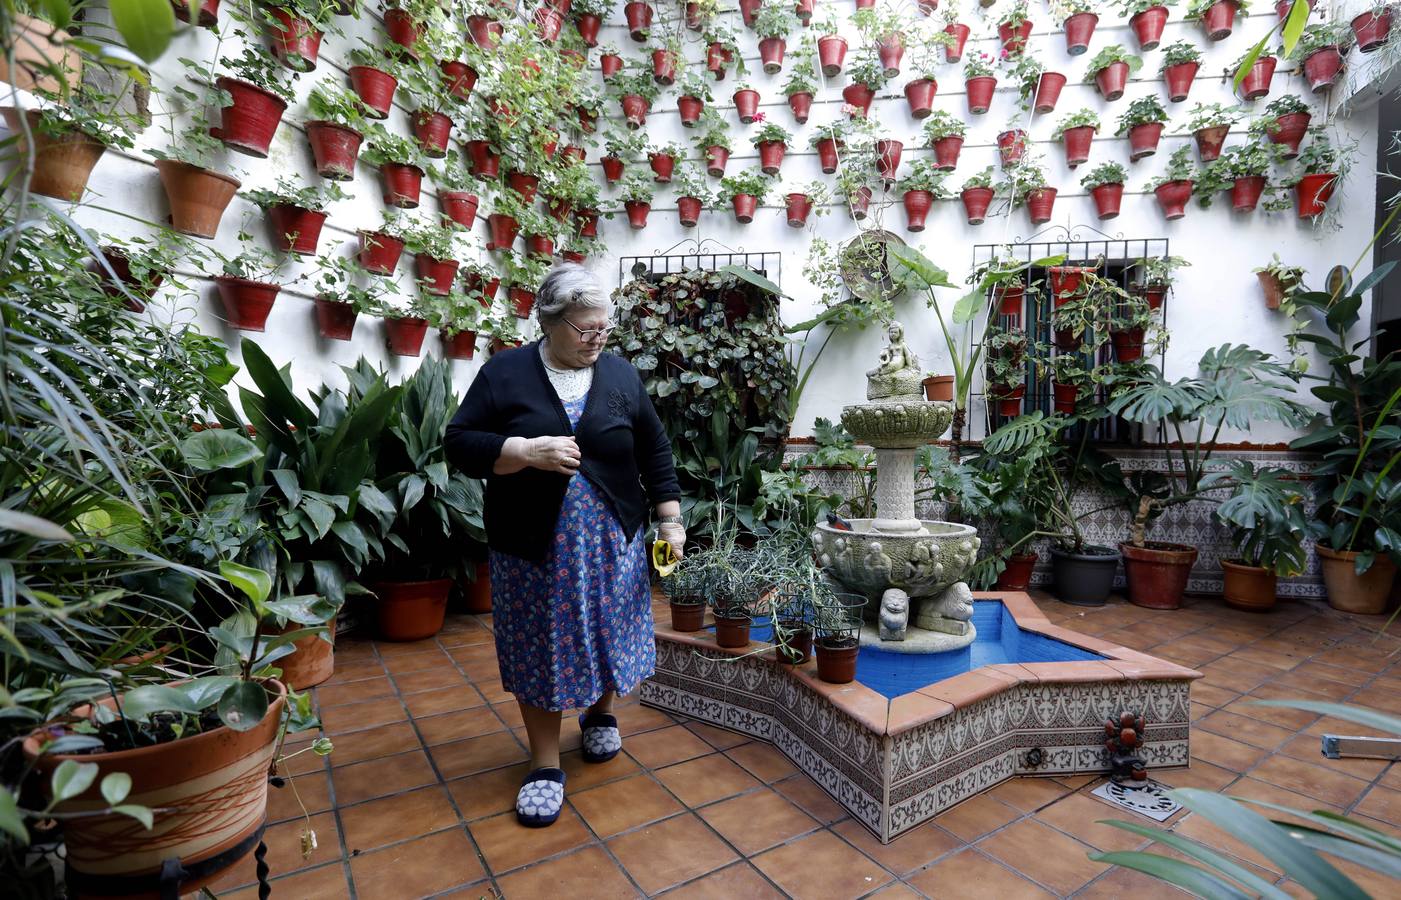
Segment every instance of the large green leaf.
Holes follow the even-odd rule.
[[[61,762],[52,774],[50,789],[55,802],[62,802],[81,795],[92,785],[99,773],[99,766],[94,763],[79,763],[71,759]]]
[[[261,608],[271,594],[272,586],[272,578],[268,573],[260,569],[221,559],[219,563],[219,573],[251,600],[256,607]]]
[[[1292,54],[1305,28],[1312,9],[1312,4],[1306,0],[1294,0],[1282,28],[1282,55],[1287,57]]]
[[[10,835],[18,841],[20,846],[28,846],[30,838],[20,813],[16,797],[7,786],[0,785],[0,831]]]
[[[747,266],[731,264],[717,268],[718,272],[732,275],[776,297],[787,297],[778,285]]]
[[[37,516],[11,509],[0,509],[0,530],[16,531],[42,540],[55,541],[74,541],[73,535],[59,525]]]
[[[1106,853],[1093,853],[1088,856],[1093,861],[1130,868],[1183,888],[1200,897],[1228,900],[1250,900],[1250,896],[1209,872],[1179,860],[1144,852],[1128,851],[1118,851]]]
[[[1254,895],[1271,900],[1289,900],[1289,895],[1222,853],[1177,834],[1135,822],[1120,820],[1100,820],[1100,824],[1104,824],[1137,834],[1169,847],[1199,862],[1205,863],[1217,872],[1253,891]]]
[[[267,692],[261,684],[249,681],[240,681],[228,689],[220,698],[217,709],[220,720],[234,731],[247,731],[258,725],[267,712],[268,706]]]
[[[316,423],[315,415],[304,403],[296,398],[285,381],[282,374],[263,350],[251,340],[244,338],[241,342],[244,364],[250,376],[261,392],[265,405],[265,413],[287,422],[301,429],[308,429]]]
[[[907,245],[891,243],[885,246],[888,257],[919,280],[920,285],[927,290],[936,287],[953,287],[947,272],[935,264],[916,249]],[[907,280],[893,271],[892,276],[899,280]]]
[[[187,463],[196,470],[206,472],[239,467],[255,461],[262,456],[262,452],[255,443],[244,435],[230,429],[206,429],[186,437],[180,444],[180,450]]]
[[[139,720],[158,712],[176,712],[188,714],[198,714],[201,708],[193,703],[185,693],[172,687],[164,685],[145,685],[133,689],[124,696],[121,708],[122,712],[127,718]]]
[[[168,0],[108,0],[114,24],[129,49],[147,63],[153,63],[166,51],[176,26],[172,7]]]

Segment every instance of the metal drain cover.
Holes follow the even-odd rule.
[[[1140,785],[1128,786],[1108,782],[1090,792],[1095,796],[1136,813],[1146,816],[1158,822],[1163,822],[1183,807],[1167,795],[1168,787],[1150,779]]]

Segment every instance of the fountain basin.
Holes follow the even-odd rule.
[[[975,528],[967,525],[931,520],[919,521],[926,533],[884,533],[873,530],[874,519],[851,520],[852,531],[839,530],[825,523],[819,523],[812,537],[819,564],[850,589],[878,602],[883,591],[890,587],[904,590],[913,598],[932,597],[956,582],[965,580],[975,562],[980,542]]]
[[[906,681],[891,683],[884,672],[864,672],[866,655],[879,649],[863,649],[855,684],[833,685],[817,680],[814,661],[798,666],[779,665],[760,643],[735,652],[718,648],[708,633],[680,633],[658,624],[656,673],[640,686],[643,703],[772,743],[884,843],[957,804],[1012,777],[1108,772],[1109,758],[1104,745],[1104,722],[1129,709],[1147,719],[1141,755],[1150,768],[1189,764],[1190,685],[1201,673],[1050,623],[1024,592],[975,593],[975,621],[981,618],[986,642],[995,613],[1000,646],[1014,633],[1020,648],[1009,657],[1030,660],[1047,647],[1067,646],[1091,658],[976,664],[991,657],[969,649],[970,670],[954,674],[939,670],[944,654],[933,655],[927,683],[916,667],[921,657],[904,656]]]
[[[869,403],[849,405],[842,409],[841,424],[859,442],[867,443],[874,448],[910,449],[918,447],[938,438],[949,428],[953,417],[953,404],[946,402],[929,402],[920,395],[915,398],[893,398]],[[917,391],[923,390],[916,384]]]

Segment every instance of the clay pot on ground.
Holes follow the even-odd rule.
[[[34,110],[27,110],[26,117],[34,142],[34,170],[29,181],[29,190],[34,193],[70,202],[77,202],[81,200],[93,170],[105,151],[105,146],[83,132],[74,130],[55,135],[44,134],[40,129],[40,114]],[[23,140],[18,118],[13,108],[5,108],[4,117],[12,132]]]
[[[1003,572],[999,575],[994,584],[994,590],[1025,591],[1029,589],[1033,573],[1038,557],[1035,553],[1013,554],[1007,558]]]
[[[818,49],[819,61],[823,76],[830,78],[836,76],[841,72],[848,47],[846,39],[837,35],[826,35],[818,39]]]
[[[630,227],[638,231],[646,227],[648,215],[650,211],[650,203],[639,201],[625,201],[624,205]]]
[[[1343,65],[1342,55],[1337,47],[1329,46],[1314,51],[1303,61],[1303,71],[1313,93],[1321,93],[1328,90],[1341,73]]]
[[[949,63],[959,62],[963,54],[971,31],[970,26],[959,23],[952,23],[945,26],[944,31],[953,38],[952,45],[945,45],[945,60]]]
[[[1076,56],[1086,53],[1090,44],[1099,16],[1091,12],[1080,12],[1066,18],[1063,24],[1067,53],[1072,56]]]
[[[692,197],[677,197],[679,221],[683,227],[696,227],[703,206],[702,201],[698,198]]]
[[[1111,548],[1087,544],[1080,553],[1055,547],[1051,548],[1052,568],[1054,583],[1053,594],[1061,601],[1071,605],[1084,606],[1103,606],[1112,590],[1114,579],[1120,559],[1120,554]]]
[[[1391,30],[1393,9],[1387,8],[1379,14],[1370,10],[1352,19],[1350,25],[1357,42],[1358,50],[1363,53],[1371,53],[1383,46],[1387,41]]]
[[[463,598],[465,612],[476,615],[488,614],[492,612],[489,565],[486,561],[476,563],[474,572],[475,577],[471,580],[464,578],[458,581],[458,586]]]
[[[447,147],[453,125],[451,118],[440,112],[418,111],[413,118],[413,129],[415,138],[420,148],[426,156],[436,159],[446,157]]]
[[[1276,118],[1276,128],[1267,132],[1268,139],[1284,148],[1283,159],[1293,159],[1298,155],[1301,142],[1306,135],[1311,118],[1310,114],[1306,112],[1284,114]]]
[[[448,594],[453,582],[447,578],[423,581],[384,582],[374,585],[376,622],[379,635],[384,640],[402,642],[421,640],[434,636],[440,631],[444,623]]]
[[[964,136],[952,135],[937,139],[932,143],[935,156],[935,169],[949,171],[955,169],[964,140]]]
[[[385,119],[390,111],[397,86],[397,80],[391,75],[371,66],[353,66],[348,69],[351,86],[366,108],[365,114],[368,118]]]
[[[720,177],[724,175],[730,152],[728,148],[718,145],[712,145],[706,148],[707,173],[713,177]]]
[[[1220,157],[1229,128],[1226,124],[1198,129],[1194,134],[1200,161],[1205,162],[1214,161]]]
[[[225,319],[230,327],[245,331],[262,332],[266,330],[266,323],[274,303],[281,289],[279,285],[254,281],[234,276],[220,275],[214,277],[217,291],[225,312]]]
[[[1130,156],[1130,161],[1137,161],[1155,154],[1164,128],[1164,123],[1144,123],[1130,127],[1129,135],[1131,151]]]
[[[682,602],[672,599],[670,603],[671,628],[676,631],[688,633],[699,632],[704,626],[705,612],[706,608],[703,601],[693,602]]]
[[[1057,188],[1049,187],[1039,187],[1029,191],[1026,203],[1031,222],[1035,225],[1047,223],[1051,219],[1055,200],[1057,195]]]
[[[1115,61],[1096,72],[1094,78],[1095,84],[1103,99],[1107,102],[1112,102],[1122,98],[1130,71],[1127,63],[1123,61]]]
[[[955,376],[949,375],[926,376],[922,381],[926,400],[937,402],[952,402],[954,389]]]
[[[1234,608],[1253,611],[1264,611],[1275,607],[1277,596],[1277,575],[1263,567],[1247,565],[1242,562],[1222,559],[1221,564],[1223,571],[1223,598],[1226,604]]]
[[[1231,34],[1237,11],[1237,5],[1235,0],[1219,0],[1203,12],[1200,20],[1208,40],[1215,42],[1223,40]]]
[[[1186,180],[1178,180],[1165,183],[1155,188],[1154,193],[1166,220],[1176,220],[1185,216],[1185,208],[1191,197],[1194,182]]]
[[[751,124],[754,120],[757,113],[760,96],[756,90],[750,89],[743,89],[734,93],[733,97],[738,117],[743,124]]]
[[[278,128],[287,103],[279,97],[255,85],[234,78],[220,77],[216,82],[219,88],[230,95],[231,103],[221,109],[221,125],[210,130],[211,135],[233,150],[257,158],[266,158],[270,144]]]
[[[819,637],[816,641],[815,655],[818,678],[824,682],[834,684],[848,684],[855,680],[858,656],[860,647],[855,637],[847,637],[837,640],[831,638]]]
[[[443,223],[451,222],[469,230],[474,224],[479,203],[479,199],[476,195],[466,191],[458,191],[440,190],[438,194],[438,200]]]
[[[1067,166],[1072,169],[1088,161],[1089,155],[1096,129],[1092,124],[1065,129],[1062,136]]]
[[[1199,69],[1199,62],[1189,61],[1168,66],[1164,68],[1163,72],[1169,96],[1170,102],[1180,102],[1186,99],[1189,93],[1195,77]]]
[[[1067,82],[1067,78],[1064,74],[1056,72],[1043,72],[1038,82],[1034,98],[1034,108],[1037,113],[1042,114],[1053,112],[1056,107],[1060,95]]]
[[[320,235],[327,216],[325,212],[310,210],[290,204],[277,204],[268,208],[266,212],[273,234],[275,247],[282,252],[304,255],[316,254]]]
[[[787,222],[790,227],[799,228],[804,227],[812,210],[812,202],[805,193],[788,193],[785,199]]]
[[[1130,25],[1136,36],[1140,49],[1145,52],[1153,50],[1159,45],[1169,13],[1168,9],[1163,6],[1155,6],[1134,15],[1130,19]]]
[[[316,68],[323,33],[313,23],[285,9],[270,6],[267,10],[279,23],[268,30],[272,40],[272,54],[287,68],[300,72],[310,72]]]
[[[1305,174],[1295,186],[1296,210],[1299,218],[1313,218],[1326,212],[1326,206],[1336,188],[1338,177],[1334,174]]]
[[[359,244],[358,258],[361,266],[368,272],[379,275],[391,275],[396,267],[403,250],[404,244],[402,240],[382,232],[362,231],[358,232]]]
[[[232,177],[173,160],[156,160],[155,165],[168,199],[171,211],[171,228],[182,234],[209,239],[215,238],[222,215],[240,186],[240,181]]]
[[[974,187],[965,189],[960,193],[960,198],[964,206],[967,220],[970,225],[981,225],[985,220],[988,209],[994,196],[994,189],[989,187]]]
[[[278,665],[282,670],[281,680],[292,690],[299,691],[314,687],[327,681],[334,674],[334,649],[335,619],[327,623],[327,637],[318,634],[308,635],[293,641],[294,652],[278,659]],[[279,633],[286,633],[306,627],[292,622]]]
[[[355,166],[363,137],[361,133],[353,129],[325,121],[311,121],[305,125],[306,134],[311,147],[318,176],[334,180],[347,181],[354,177]]]
[[[319,335],[327,339],[347,341],[351,340],[358,313],[354,305],[317,296],[314,301],[314,308]]]
[[[1269,93],[1273,75],[1277,65],[1277,58],[1263,56],[1258,58],[1242,80],[1238,90],[1239,95],[1246,101],[1258,100]]]
[[[912,232],[920,232],[925,230],[927,217],[932,206],[933,196],[928,190],[914,190],[903,193],[902,204],[906,213],[907,229]]]
[[[1322,570],[1330,606],[1344,612],[1371,615],[1378,615],[1386,612],[1396,572],[1396,565],[1388,558],[1379,554],[1371,567],[1361,575],[1356,575],[1355,562],[1358,553],[1350,551],[1337,551],[1319,543],[1316,548]]]
[[[1120,213],[1124,188],[1123,183],[1115,184],[1098,184],[1089,191],[1096,208],[1097,218],[1102,221],[1117,217]]]
[[[735,194],[732,199],[732,204],[736,220],[739,224],[748,224],[752,221],[757,209],[757,197],[746,194]]]
[[[387,347],[392,355],[405,357],[416,357],[421,355],[423,342],[426,335],[428,323],[425,318],[408,316],[383,319]]]
[[[382,198],[385,205],[403,209],[416,209],[420,203],[423,170],[414,165],[395,163],[385,163],[380,166],[382,181]]]
[[[1265,184],[1265,176],[1247,176],[1234,179],[1231,191],[1231,200],[1233,212],[1249,212],[1255,210],[1261,197]]]
[[[990,76],[978,76],[965,81],[969,111],[973,114],[985,114],[989,109],[992,102],[997,82],[997,78]]]
[[[1143,547],[1137,547],[1129,543],[1120,543],[1119,549],[1123,557],[1128,588],[1128,598],[1134,605],[1151,609],[1179,609],[1193,567],[1198,555],[1197,549],[1188,545],[1150,541]]]
[[[811,108],[813,101],[813,96],[810,92],[802,91],[788,95],[787,100],[797,124],[805,124],[810,117]]]
[[[714,615],[716,642],[719,647],[726,648],[740,648],[747,647],[750,642],[750,628],[752,620],[748,613],[741,613],[737,615],[722,615],[720,610]]]

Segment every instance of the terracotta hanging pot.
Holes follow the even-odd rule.
[[[1090,125],[1067,128],[1062,135],[1066,161],[1069,168],[1074,169],[1088,160],[1096,128]]]
[[[988,209],[994,196],[994,190],[989,187],[973,187],[962,190],[960,197],[965,209],[967,220],[970,225],[981,225],[985,220]]]
[[[998,25],[998,34],[1004,52],[1009,55],[1015,55],[1023,52],[1032,30],[1033,24],[1029,19],[1016,25],[1008,23],[1002,23]]]
[[[1004,418],[1013,418],[1020,415],[1022,403],[1026,388],[1025,384],[1019,384],[1014,386],[1003,386],[993,385],[989,387],[990,396],[997,401],[997,414]]]
[[[865,117],[869,114],[869,110],[875,95],[873,90],[866,85],[858,83],[852,83],[843,88],[842,95],[843,99],[852,109],[849,114],[852,118]]]
[[[1179,609],[1198,553],[1197,549],[1188,545],[1156,542],[1147,542],[1146,547],[1137,547],[1129,543],[1118,544],[1122,555],[1128,584],[1128,599],[1134,605],[1151,609]]]
[[[623,7],[630,37],[636,42],[642,42],[646,40],[649,34],[653,16],[653,9],[646,2],[630,2]]]
[[[1027,147],[1027,133],[1019,128],[999,133],[996,138],[996,143],[999,151],[1000,163],[1005,168],[1018,162],[1024,157]]]
[[[495,48],[499,42],[504,31],[504,26],[483,15],[472,15],[467,18],[468,34],[474,45],[484,50],[490,50]]]
[[[390,41],[400,46],[416,61],[419,57],[416,46],[426,33],[426,24],[416,23],[407,11],[397,8],[386,9],[383,18],[385,29]],[[497,25],[497,29],[488,29],[498,36],[501,25],[492,22]]]
[[[382,181],[382,198],[385,205],[403,209],[413,209],[418,207],[420,199],[423,170],[417,166],[388,162],[380,166]]]
[[[1081,12],[1070,16],[1063,22],[1067,54],[1073,56],[1083,55],[1088,49],[1098,20],[1097,14],[1090,12]]]
[[[1130,157],[1131,162],[1155,155],[1165,123],[1158,123],[1144,123],[1130,127],[1129,136],[1131,150]]]
[[[1064,74],[1055,72],[1044,72],[1040,77],[1034,99],[1034,108],[1037,113],[1044,114],[1054,111],[1063,88],[1067,82],[1067,78]]]
[[[1181,102],[1187,98],[1199,68],[1199,62],[1189,61],[1168,66],[1164,68],[1163,72],[1171,102]]]
[[[258,158],[266,158],[270,144],[278,128],[287,104],[280,97],[250,83],[227,77],[219,77],[215,83],[231,97],[230,105],[221,108],[221,125],[210,129],[211,135],[235,151]]]
[[[1052,187],[1039,187],[1028,192],[1027,199],[1027,207],[1032,225],[1043,224],[1051,220],[1054,203],[1057,195],[1057,189]]]
[[[762,68],[765,73],[772,75],[781,71],[786,48],[786,41],[780,37],[768,37],[760,40],[758,45],[761,57]]]
[[[277,204],[268,208],[266,212],[274,234],[274,245],[278,251],[300,255],[312,255],[316,253],[320,235],[327,216],[325,212],[311,210],[289,204]]]
[[[1093,267],[1069,266],[1049,266],[1048,271],[1048,277],[1055,306],[1058,307],[1071,300],[1079,293],[1085,275],[1094,271]]]
[[[886,36],[878,41],[877,46],[878,58],[883,68],[884,73],[887,78],[894,78],[899,74],[904,48],[900,34],[895,33]]]
[[[622,179],[624,172],[624,162],[620,157],[606,156],[600,160],[606,181],[610,184],[614,184]]]
[[[1129,67],[1127,63],[1122,61],[1116,61],[1101,69],[1095,74],[1095,83],[1104,100],[1109,103],[1119,99],[1123,96],[1129,74]]]
[[[644,97],[633,94],[622,96],[621,105],[625,118],[625,123],[628,128],[634,130],[645,124],[647,115],[650,110],[650,102]]]
[[[210,239],[215,238],[222,215],[241,184],[238,179],[173,160],[157,160],[155,164],[167,196],[171,211],[171,227],[181,234]]]
[[[597,46],[598,38],[602,24],[602,19],[598,15],[587,13],[576,16],[575,26],[585,46],[592,49]]]
[[[1266,308],[1272,310],[1276,310],[1280,308],[1288,291],[1295,286],[1293,281],[1286,281],[1267,271],[1256,272],[1264,296]]]
[[[907,231],[918,232],[925,230],[925,223],[932,205],[933,195],[927,190],[913,190],[904,192],[902,199],[907,221]]]
[[[516,219],[510,215],[494,213],[487,217],[489,237],[487,248],[494,251],[503,251],[510,250],[514,244],[519,231],[519,225]]]
[[[307,122],[305,127],[318,175],[332,180],[347,181],[353,178],[356,163],[363,136],[356,130],[326,121]]]
[[[1329,46],[1314,51],[1304,60],[1303,71],[1313,93],[1321,93],[1327,91],[1341,74],[1343,63],[1341,53],[1337,47]]]
[[[818,55],[823,75],[830,78],[841,73],[848,48],[846,39],[838,35],[825,35],[818,40]]]
[[[1204,11],[1201,16],[1201,23],[1208,40],[1215,42],[1223,40],[1232,33],[1237,7],[1235,0],[1219,0]]]
[[[452,334],[440,330],[440,344],[446,358],[461,360],[471,360],[474,356],[477,336],[477,332],[472,330],[465,330]]]
[[[918,78],[906,83],[904,91],[911,113],[912,118],[919,120],[926,118],[932,113],[932,105],[937,89],[937,83],[934,79],[926,78]]]
[[[509,288],[508,293],[513,315],[519,319],[529,319],[536,297],[535,291],[518,285],[513,285]]]
[[[922,16],[929,17],[937,10],[939,0],[917,0],[917,7]]]
[[[848,198],[848,206],[853,218],[858,221],[864,220],[868,215],[869,207],[872,197],[872,189],[868,186],[862,186]]]
[[[786,150],[786,145],[781,141],[764,141],[757,145],[761,163],[761,170],[766,174],[773,175],[779,173]]]
[[[552,44],[557,41],[563,29],[565,19],[563,14],[558,10],[548,6],[541,6],[534,11],[532,19],[542,40],[548,44]]]
[[[937,139],[933,142],[936,164],[934,168],[947,171],[955,169],[957,164],[964,141],[964,136],[952,135]]]
[[[1134,15],[1130,19],[1130,25],[1136,36],[1140,50],[1147,52],[1157,48],[1160,42],[1169,13],[1168,9],[1164,6],[1155,6]]]
[[[482,179],[493,179],[499,176],[500,156],[487,140],[470,140],[465,143],[465,148],[468,153],[472,175]]]
[[[29,180],[29,190],[34,193],[70,202],[77,202],[81,200],[94,168],[105,152],[105,146],[81,131],[73,130],[54,135],[44,133],[40,126],[40,113],[36,110],[26,110],[26,116],[34,143],[34,170]],[[4,117],[12,132],[23,140],[17,116],[13,108],[5,108]]]
[[[945,45],[945,56],[946,62],[951,63],[959,62],[963,56],[970,33],[970,26],[959,23],[952,23],[945,26],[944,31],[952,37],[953,41],[951,45]]]
[[[359,244],[358,257],[361,267],[372,274],[383,275],[392,275],[397,265],[405,245],[401,239],[382,232],[358,231],[358,233]]]
[[[650,167],[654,173],[654,181],[661,183],[667,183],[671,181],[676,161],[675,157],[668,154],[651,154],[649,158]]]
[[[745,27],[752,28],[758,11],[762,4],[762,0],[738,0],[738,6]]]
[[[314,308],[319,333],[322,337],[333,340],[349,341],[352,337],[354,326],[358,317],[358,312],[353,304],[318,296],[314,301]]]
[[[815,11],[816,0],[796,0],[795,7],[795,13],[804,27],[808,27]]]
[[[921,383],[925,393],[926,400],[933,402],[951,402],[953,399],[955,376],[949,375],[932,375],[924,378]]]
[[[1120,214],[1124,185],[1120,184],[1100,184],[1090,189],[1090,193],[1096,208],[1098,220],[1108,220],[1116,217]]]
[[[728,148],[718,145],[710,145],[706,150],[707,172],[714,177],[720,177],[724,175],[730,153]]]
[[[1223,600],[1227,605],[1237,609],[1260,611],[1271,609],[1276,605],[1277,593],[1277,575],[1263,567],[1247,565],[1240,561],[1220,560],[1223,571]]]
[[[443,225],[449,222],[455,223],[465,229],[471,229],[475,221],[479,200],[478,196],[466,191],[439,190],[438,199]]]
[[[308,72],[315,69],[318,61],[319,49],[323,34],[309,21],[284,8],[268,7],[265,11],[280,23],[271,29],[273,55],[287,68],[301,72]]]
[[[610,78],[622,69],[624,60],[619,54],[604,54],[600,55],[600,70],[605,81]]]
[[[439,68],[442,75],[443,86],[451,96],[464,101],[469,99],[479,77],[477,71],[467,63],[453,60],[441,62]]]
[[[876,157],[875,162],[877,174],[885,182],[892,183],[896,180],[904,143],[896,140],[884,139],[875,142]]]
[[[539,176],[517,171],[511,171],[507,177],[507,184],[510,189],[520,196],[522,202],[527,205],[533,204],[537,195],[539,180]]]
[[[1360,52],[1371,53],[1383,46],[1387,41],[1391,30],[1393,13],[1393,9],[1389,7],[1379,13],[1372,10],[1363,13],[1352,19],[1350,24]]]
[[[1351,551],[1336,551],[1320,542],[1316,548],[1322,571],[1329,604],[1335,609],[1349,613],[1368,615],[1379,615],[1386,612],[1396,573],[1396,565],[1387,557],[1379,554],[1367,571],[1360,575],[1356,574],[1355,561],[1359,553]]]
[[[425,155],[431,158],[442,158],[446,156],[448,143],[453,125],[451,118],[440,112],[418,111],[413,118],[413,128],[416,141]]]
[[[1221,154],[1225,139],[1229,131],[1229,125],[1220,125],[1199,129],[1194,133],[1199,155],[1199,159],[1203,162],[1215,161]]]
[[[649,211],[651,207],[649,202],[637,201],[625,201],[624,206],[628,219],[630,227],[636,230],[646,228]]]
[[[352,88],[365,106],[367,117],[382,120],[388,116],[397,86],[397,80],[391,75],[371,66],[352,66],[348,70]]]
[[[1233,211],[1240,212],[1249,212],[1255,210],[1262,194],[1265,183],[1265,176],[1245,176],[1234,179],[1231,191],[1231,200]]]
[[[423,342],[426,335],[428,323],[425,318],[409,316],[386,318],[383,321],[387,346],[392,355],[404,357],[416,357],[421,355]],[[390,639],[394,638],[384,635]]]
[[[164,281],[165,275],[152,272],[146,276],[145,283],[132,274],[129,260],[124,251],[114,246],[103,246],[100,253],[113,271],[110,275],[96,259],[89,268],[100,280],[102,290],[108,297],[120,297],[127,310],[136,313],[144,311],[146,304]],[[119,284],[111,279],[114,273]]]
[[[832,138],[825,138],[815,145],[819,160],[821,171],[826,174],[831,174],[837,171],[839,163],[839,151],[841,147],[840,143]]]
[[[255,332],[265,332],[266,323],[274,303],[281,289],[280,285],[263,283],[228,275],[219,275],[214,277],[218,294],[225,311],[225,319],[230,326],[237,329]]]
[[[424,640],[437,634],[444,624],[448,594],[452,586],[450,578],[426,581],[398,582],[382,582],[374,585],[376,622],[379,635],[384,640],[400,642]]]
[[[575,217],[579,235],[582,237],[597,237],[598,221],[599,215],[596,211],[590,210],[581,210],[577,212]]]
[[[1145,330],[1139,327],[1125,329],[1111,330],[1110,336],[1116,360],[1121,363],[1133,362],[1141,358],[1144,346]]]
[[[741,224],[748,224],[752,221],[756,211],[758,201],[756,196],[745,194],[735,194],[732,199],[732,204],[736,220]]]
[[[806,193],[788,193],[785,198],[786,206],[787,222],[790,227],[801,228],[805,226],[812,210],[812,202]]]
[[[1337,174],[1305,174],[1295,186],[1296,204],[1298,218],[1313,218],[1326,212],[1326,205],[1335,190],[1338,180]]]
[[[813,100],[813,96],[810,92],[802,91],[788,95],[788,103],[797,124],[804,124],[808,121]]]
[[[1012,591],[1026,591],[1030,586],[1034,568],[1038,558],[1035,553],[1010,555],[1006,560],[1004,569],[994,584],[994,589]]]
[[[424,293],[436,296],[446,296],[450,292],[459,267],[459,261],[451,259],[438,259],[424,253],[416,253],[414,259],[416,280]]]
[[[704,109],[704,102],[699,98],[691,96],[681,96],[677,100],[681,124],[686,127],[692,127],[699,121]]]
[[[974,114],[985,114],[989,109],[992,102],[997,82],[997,78],[990,76],[978,76],[966,80],[967,101],[970,112]]]
[[[743,89],[734,93],[733,98],[740,121],[745,124],[752,124],[756,115],[760,97],[757,91],[752,89]]]
[[[1276,129],[1267,132],[1268,139],[1284,148],[1283,157],[1287,159],[1294,159],[1298,154],[1302,140],[1306,136],[1311,119],[1311,115],[1307,112],[1284,114],[1276,118]]]
[[[1026,285],[1019,281],[1017,282],[1004,282],[996,284],[991,291],[998,305],[998,314],[1004,316],[1011,316],[1020,318],[1026,291]]]
[[[657,49],[652,52],[651,56],[654,79],[659,85],[668,86],[674,83],[676,74],[676,55],[669,49]]]
[[[197,23],[200,27],[211,28],[218,24],[218,13],[220,0],[205,0],[201,4]],[[171,0],[176,19],[182,22],[189,23],[190,19],[190,3],[186,0]],[[0,81],[7,80],[0,77]]]
[[[1067,385],[1052,381],[1053,405],[1055,412],[1059,414],[1070,415],[1074,414],[1078,398],[1078,386],[1071,384]]]
[[[1185,207],[1191,197],[1193,182],[1189,180],[1179,180],[1162,184],[1155,188],[1154,192],[1166,220],[1174,220],[1182,218],[1185,214]]]
[[[1242,80],[1238,90],[1239,95],[1246,101],[1258,100],[1269,93],[1273,75],[1277,65],[1277,60],[1273,57],[1262,56],[1256,60],[1249,71]]]
[[[694,227],[698,224],[698,220],[702,210],[702,201],[694,197],[679,197],[677,201],[680,224],[684,227]]]
[[[527,235],[525,241],[528,255],[540,259],[548,260],[554,256],[554,244],[553,239],[546,235]]]

